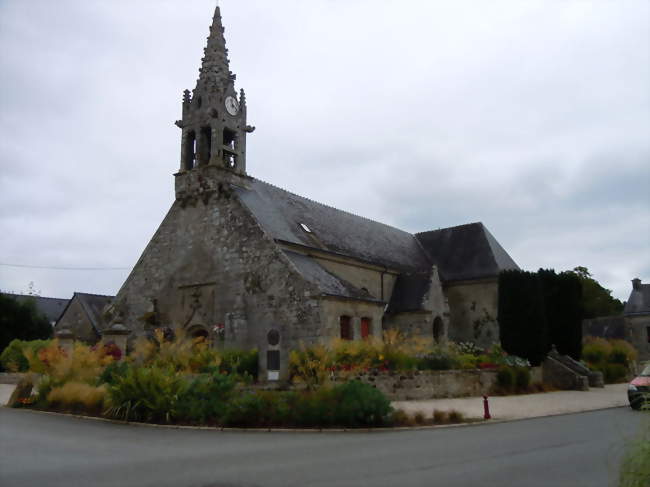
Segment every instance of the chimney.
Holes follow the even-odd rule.
[[[633,290],[638,291],[640,291],[642,282],[641,279],[637,278],[636,278],[632,280],[633,288]]]

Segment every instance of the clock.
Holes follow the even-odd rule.
[[[232,96],[228,96],[225,100],[225,106],[228,113],[232,116],[236,116],[239,112],[239,104],[237,100]]]

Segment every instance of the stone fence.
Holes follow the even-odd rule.
[[[391,401],[416,400],[424,400],[428,399],[486,395],[490,393],[497,381],[497,372],[493,370],[447,370],[440,371],[387,372],[367,373],[352,376],[348,379],[356,379],[374,386],[388,397]]]

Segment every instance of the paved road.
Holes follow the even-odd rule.
[[[183,487],[288,486],[482,486],[551,486],[592,487],[613,485],[623,443],[649,415],[624,408],[504,423],[429,430],[362,433],[243,433],[153,428],[106,423],[0,408],[0,485],[4,487],[41,486],[130,486]]]

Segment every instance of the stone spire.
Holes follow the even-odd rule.
[[[217,4],[214,14],[209,36],[207,40],[207,46],[204,50],[204,56],[202,59],[202,66],[199,70],[199,84],[216,84],[217,86],[224,87],[232,77],[229,67],[228,52],[224,35],[224,29],[221,15],[220,8]]]

